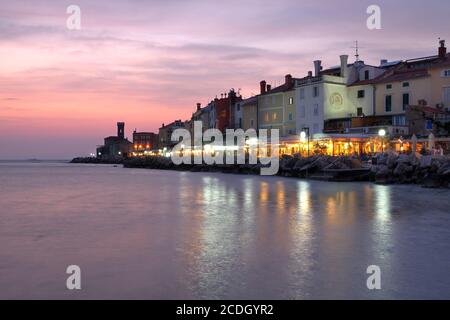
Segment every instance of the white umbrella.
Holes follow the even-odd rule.
[[[433,133],[430,133],[429,137],[428,135],[429,145],[429,151],[432,152],[435,146],[435,137]]]

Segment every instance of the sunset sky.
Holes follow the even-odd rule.
[[[264,79],[273,85],[281,83],[287,73],[300,78],[313,68],[313,60],[321,59],[326,67],[339,65],[339,54],[354,54],[352,47],[355,40],[359,40],[361,59],[376,66],[382,58],[393,60],[433,55],[437,53],[438,36],[450,41],[450,1],[434,0],[423,1],[415,0],[376,1],[356,0],[235,0],[228,1],[194,0],[137,0],[131,1],[81,0],[27,1],[2,1],[0,14],[0,159],[67,159],[79,155],[87,155],[103,142],[103,137],[115,134],[115,122],[125,121],[128,138],[134,128],[143,131],[156,131],[163,122],[189,119],[197,101],[203,104],[231,88],[240,89],[245,98],[258,91],[260,81]],[[373,3],[382,8],[382,30],[369,31],[366,26],[366,9]],[[81,30],[68,30],[66,9],[71,3],[81,7]]]

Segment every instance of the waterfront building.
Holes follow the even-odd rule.
[[[289,74],[285,76],[285,81],[282,85],[272,88],[264,80],[260,82],[260,94],[257,98],[258,114],[258,129],[276,129],[280,130],[280,137],[285,137],[296,134],[296,106],[294,84],[296,79],[295,79]]]
[[[241,104],[242,112],[242,129],[245,131],[249,129],[253,129],[257,130],[258,128],[258,96],[255,96],[244,100]]]
[[[340,55],[340,66],[322,70],[322,63],[320,60],[314,61],[314,74],[310,71],[307,77],[297,80],[296,85],[296,97],[298,101],[297,108],[297,130],[302,132],[302,128],[308,128],[311,135],[318,134],[323,132],[330,133],[345,133],[347,129],[351,127],[351,118],[366,115],[372,115],[374,111],[373,103],[373,91],[368,89],[365,83],[353,89],[350,85],[361,81],[369,81],[378,76],[384,72],[383,68],[367,65],[362,61],[357,60],[352,64],[348,64],[348,55]]]
[[[352,119],[352,124],[348,132],[355,133],[366,133],[375,132],[382,128],[392,137],[411,135],[415,133],[429,131],[425,128],[418,128],[417,123],[427,123],[428,118],[423,116],[413,125],[413,121],[407,121],[406,116],[409,106],[419,106],[439,109],[433,114],[441,114],[440,110],[444,110],[450,106],[450,57],[445,46],[445,41],[441,40],[439,44],[438,55],[389,63],[382,61],[381,67],[385,68],[385,72],[372,80],[355,83],[349,87],[359,88],[363,84],[369,92],[374,92],[374,102],[375,108],[372,116],[359,119]],[[412,111],[416,117],[421,114],[413,111],[418,109],[414,107]]]
[[[104,145],[98,147],[96,152],[97,158],[100,158],[104,160],[114,160],[122,158],[127,157],[132,146],[132,144],[125,136],[125,122],[117,122],[117,136],[111,136],[104,138]]]
[[[428,137],[432,133],[435,137],[449,135],[450,126],[447,125],[450,123],[450,113],[443,108],[433,107],[425,105],[425,101],[421,101],[419,105],[409,105],[405,114],[406,121],[410,134],[413,134],[419,137]]]
[[[234,117],[233,113],[234,107],[236,103],[242,100],[242,97],[238,96],[233,88],[227,93],[222,94],[220,99],[216,98],[214,101],[213,114],[214,118],[209,120],[214,120],[214,128],[215,128],[225,133],[226,129],[230,129],[234,127]]]
[[[243,125],[243,110],[244,100],[240,100],[235,103],[232,110],[233,110],[232,113],[231,117],[232,127],[235,129],[242,129]]]
[[[146,155],[147,154],[158,149],[159,135],[152,132],[138,132],[134,129],[133,136],[133,155],[136,156]]]
[[[176,120],[176,121],[166,125],[163,123],[162,125],[159,129],[159,142],[158,146],[161,150],[165,151],[170,149],[177,144],[176,142],[172,142],[171,139],[172,134],[174,130],[182,128],[185,128],[185,122],[184,122],[180,120]]]

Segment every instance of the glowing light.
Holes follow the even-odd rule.
[[[380,129],[378,133],[379,136],[381,137],[385,137],[386,135],[386,130],[384,129]]]
[[[301,142],[305,142],[306,138],[306,132],[304,131],[303,130],[300,134],[300,140]]]
[[[247,140],[246,144],[250,146],[254,146],[258,145],[258,139],[256,138],[251,138]]]
[[[237,146],[215,146],[214,145],[213,150],[222,151],[235,151],[239,150],[239,147]]]

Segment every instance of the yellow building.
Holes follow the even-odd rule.
[[[280,137],[292,135],[296,135],[296,103],[294,85],[294,80],[291,75],[286,75],[284,84],[272,89],[270,85],[266,85],[265,81],[261,81],[261,93],[258,97],[258,123],[259,129],[280,129]]]
[[[442,63],[437,64],[430,67],[429,71],[431,84],[431,95],[429,105],[432,106],[440,106],[444,107],[448,111],[450,111],[450,55],[447,55],[446,61],[442,61]]]
[[[258,129],[258,97],[252,97],[245,100],[241,102],[242,108],[242,129],[245,131],[249,129]]]
[[[431,101],[431,82],[430,76],[426,69],[414,70],[395,70],[386,73],[388,74],[374,83],[376,95],[375,94],[376,103],[375,114],[379,116],[388,115],[404,115],[407,108],[410,104],[417,104],[419,100]]]
[[[446,53],[445,42],[441,41],[439,51],[437,56],[428,57],[409,60],[400,63],[373,82],[376,103],[375,112],[376,116],[392,116],[392,125],[406,126],[405,115],[408,106],[413,105],[425,105],[433,107],[439,107],[450,108],[450,55]]]

